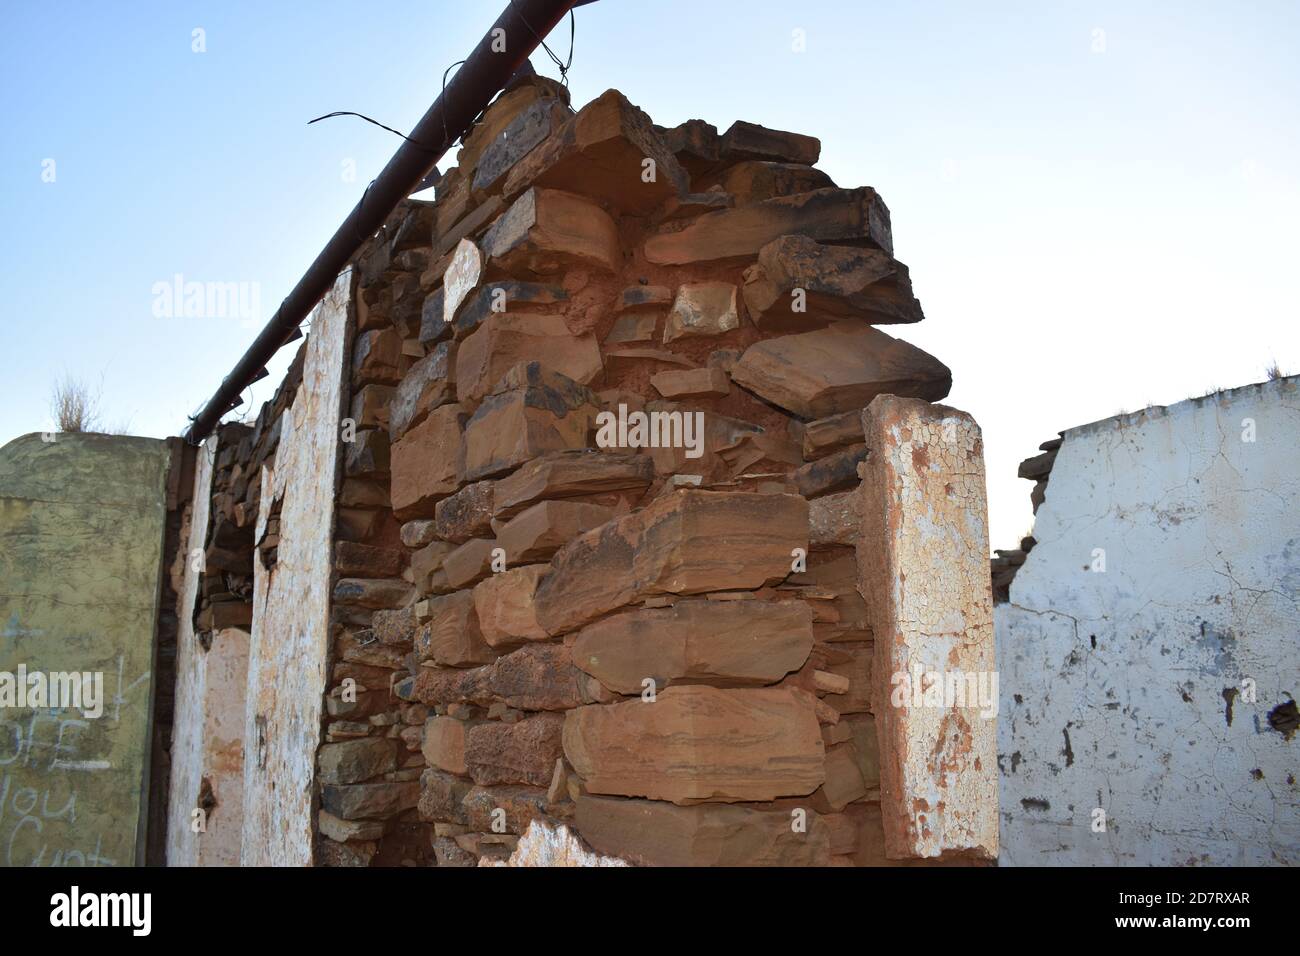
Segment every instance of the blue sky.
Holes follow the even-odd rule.
[[[724,128],[737,118],[819,136],[823,166],[840,186],[874,185],[891,208],[897,256],[909,265],[928,320],[899,333],[952,366],[956,382],[949,402],[975,414],[985,432],[994,546],[1010,547],[1029,527],[1028,484],[1014,478],[1016,463],[1061,428],[1260,379],[1271,361],[1300,372],[1299,189],[1300,5],[1288,2],[707,2],[603,0],[579,9],[571,89],[577,106],[616,86],[664,126],[698,116]],[[9,0],[0,41],[0,212],[0,278],[5,366],[0,442],[50,427],[49,392],[56,378],[73,374],[101,388],[104,419],[140,435],[174,435],[214,389],[398,144],[392,135],[351,118],[305,125],[330,110],[356,110],[408,129],[437,95],[443,68],[463,56],[499,12],[505,0],[194,2]],[[154,287],[180,274],[193,281],[258,284],[259,320],[157,318]],[[270,395],[290,355],[288,349],[252,393],[253,410]],[[569,33],[562,25],[551,44],[563,56]],[[206,52],[193,52],[194,29],[202,29]],[[804,31],[806,50],[794,51],[794,30]],[[541,53],[533,64],[556,74]]]

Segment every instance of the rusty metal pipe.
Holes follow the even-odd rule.
[[[571,0],[511,0],[415,127],[340,226],[203,409],[192,420],[184,438],[194,444],[206,438],[275,353],[290,339],[367,238],[373,236],[400,202],[415,190],[449,148],[466,130],[557,23],[576,4]]]

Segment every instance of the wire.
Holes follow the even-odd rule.
[[[327,119],[342,116],[354,116],[401,137],[408,142],[433,154],[433,149],[422,143],[407,136],[399,131],[363,114],[352,111],[334,111],[308,121],[308,125]]]
[[[447,107],[446,98],[446,89],[447,77],[451,70],[456,67],[467,62],[463,59],[450,64],[443,73],[440,100],[444,102],[441,112],[444,131],[444,143],[448,151],[453,144],[446,122]]]
[[[568,83],[567,71],[571,68],[574,52],[574,43],[576,31],[576,23],[573,9],[569,8],[570,26],[570,49],[566,61],[561,61],[544,40],[531,25],[515,5],[514,0],[509,0],[511,8],[515,10],[521,20],[559,70],[561,75],[561,82],[567,89]]]

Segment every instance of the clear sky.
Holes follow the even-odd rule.
[[[927,321],[893,330],[947,362],[955,374],[949,403],[973,412],[985,430],[993,546],[1011,547],[1030,526],[1029,483],[1015,479],[1016,464],[1062,428],[1261,379],[1268,364],[1300,372],[1300,189],[1300,5],[1293,2],[941,2],[790,0],[603,0],[579,9],[571,86],[575,107],[616,86],[664,126],[699,117],[724,128],[737,118],[819,136],[823,167],[840,186],[874,185],[891,208],[897,257],[908,263]],[[205,401],[398,145],[395,136],[352,118],[305,124],[329,110],[356,110],[406,130],[437,96],[444,67],[465,55],[506,0],[203,0],[7,0],[0,40],[0,293],[4,371],[0,442],[48,427],[51,384],[68,373],[101,387],[104,419],[139,435],[174,435]],[[261,307],[256,319],[159,317],[155,285],[186,281],[257,284]],[[253,410],[272,393],[292,350],[252,390]],[[565,55],[568,25],[552,33],[552,48]],[[533,65],[556,75],[541,52]]]

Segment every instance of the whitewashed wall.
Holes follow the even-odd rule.
[[[277,563],[269,572],[255,556],[253,630],[249,656],[245,735],[243,865],[311,865],[313,853],[313,785],[328,661],[332,540],[351,273],[346,272],[313,313],[301,386],[284,418],[273,468],[263,468],[256,541],[262,539],[273,499],[281,499]]]
[[[1033,532],[1038,543],[1012,583],[1011,602],[994,609],[1001,685],[999,749],[1002,864],[1294,864],[1300,862],[1300,811],[1295,783],[1299,742],[1270,727],[1269,714],[1300,690],[1300,398],[1294,377],[1105,420],[1066,431]],[[1106,813],[1104,833],[1094,824],[1098,808]]]
[[[200,835],[191,826],[192,812],[196,807],[203,774],[203,739],[205,687],[204,654],[194,635],[192,613],[199,590],[202,572],[200,562],[193,557],[203,553],[210,514],[210,497],[218,439],[214,434],[198,447],[194,473],[194,487],[185,540],[182,544],[183,578],[178,592],[177,675],[172,738],[166,857],[169,866],[198,866]]]

